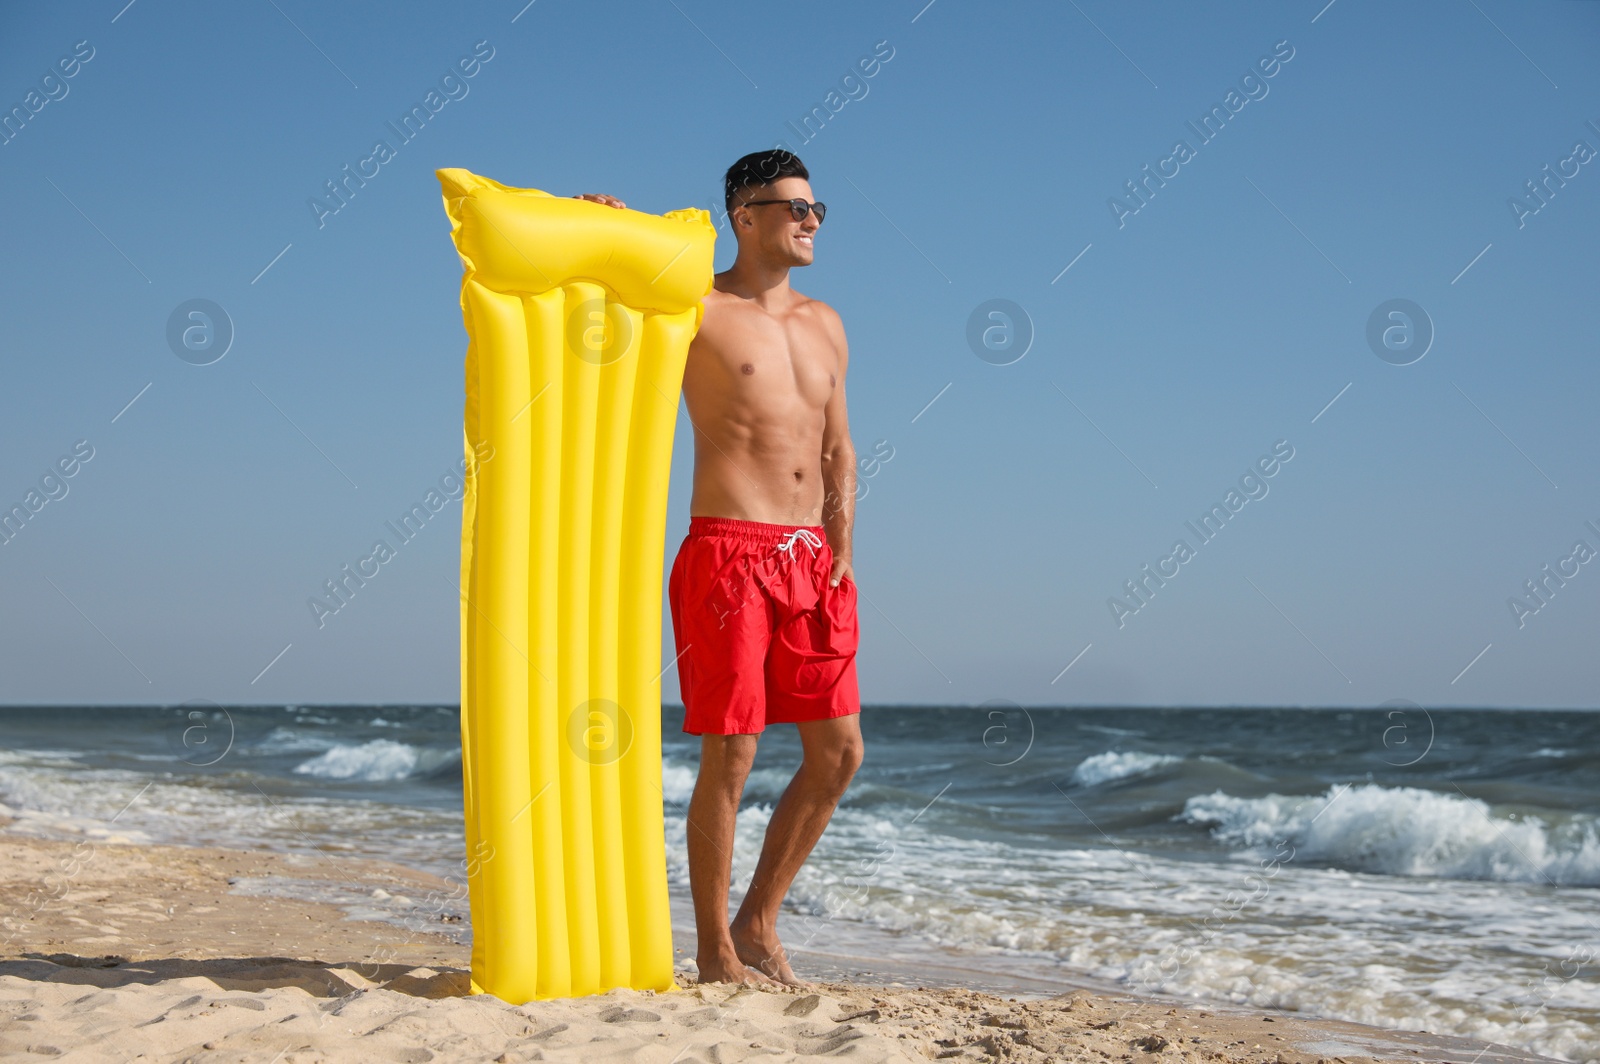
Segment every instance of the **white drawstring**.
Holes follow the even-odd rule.
[[[781,553],[787,553],[793,558],[792,548],[797,539],[805,543],[811,551],[814,557],[823,543],[822,539],[809,529],[805,528],[798,528],[789,534],[785,541],[777,545],[776,550]]]

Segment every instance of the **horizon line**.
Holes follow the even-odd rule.
[[[28,709],[127,709],[178,708],[196,702],[206,702],[221,708],[250,709],[290,709],[294,708],[353,709],[431,708],[460,710],[460,703],[434,702],[318,702],[308,701],[223,703],[208,699],[190,699],[179,702],[0,702],[0,711]],[[997,699],[1015,709],[1067,711],[1098,710],[1127,710],[1136,711],[1169,710],[1194,711],[1223,710],[1369,711],[1400,708],[1386,702],[1374,705],[1261,703],[1255,704],[1056,703],[1026,704]],[[1472,711],[1575,713],[1600,711],[1600,706],[1566,706],[1436,705],[1430,707],[1411,702],[1421,709]],[[987,703],[903,702],[863,703],[862,709],[965,709],[1004,708]],[[684,710],[682,703],[662,703],[661,709]]]

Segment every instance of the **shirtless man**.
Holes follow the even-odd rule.
[[[855,660],[858,630],[851,550],[857,463],[847,424],[845,385],[848,358],[845,331],[837,311],[790,288],[789,269],[810,264],[825,205],[813,203],[808,171],[791,152],[773,150],[744,156],[725,175],[725,200],[739,250],[735,261],[705,297],[703,322],[688,352],[682,387],[696,436],[690,528],[670,572],[669,593],[687,733],[702,736],[700,769],[688,812],[688,856],[697,927],[699,981],[799,985],[775,930],[781,901],[827,824],[863,757]],[[765,724],[796,723],[803,748],[802,762],[772,814],[749,889],[731,924],[727,919],[735,817]],[[578,197],[623,208],[615,197],[587,194]]]

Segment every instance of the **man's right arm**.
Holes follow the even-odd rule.
[[[824,305],[823,313],[827,329],[838,353],[836,385],[824,408],[825,423],[821,445],[820,463],[824,490],[822,521],[834,556],[833,570],[830,574],[830,584],[836,586],[845,574],[853,580],[853,531],[857,486],[856,454],[849,434],[845,385],[848,368],[848,347],[842,321],[836,311]]]

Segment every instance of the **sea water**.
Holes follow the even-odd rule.
[[[864,765],[787,899],[784,926],[792,949],[848,954],[869,939],[879,960],[885,949],[1003,974],[1014,985],[1082,977],[1132,993],[1295,1011],[1382,1026],[1471,1036],[1573,1061],[1600,1061],[1600,713],[1424,709],[1406,703],[1377,710],[1029,709],[998,703],[977,707],[866,707]],[[458,710],[439,706],[225,708],[200,703],[166,708],[11,708],[0,710],[0,813],[15,818],[7,831],[50,837],[244,847],[374,857],[458,878],[463,856]],[[779,725],[765,732],[743,800],[733,861],[735,899],[753,872],[766,824],[801,755],[796,728]],[[669,880],[680,912],[688,890],[684,815],[698,764],[698,739],[681,733],[682,709],[664,713],[663,767]],[[381,890],[373,914],[395,909]],[[289,881],[250,888],[295,892]]]

